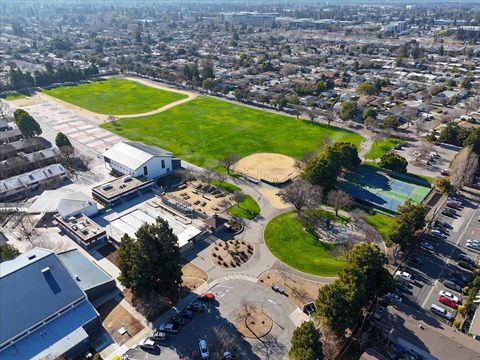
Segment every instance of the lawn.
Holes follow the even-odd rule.
[[[8,101],[16,100],[25,98],[28,95],[18,92],[11,92],[0,96],[2,98]]]
[[[321,242],[313,235],[305,231],[303,225],[296,218],[295,212],[286,212],[272,219],[267,225],[264,233],[265,243],[274,256],[288,265],[298,270],[308,273],[321,276],[336,276],[338,272],[342,270],[346,263],[340,258],[335,258],[330,255],[330,251],[334,249],[335,245]]]
[[[69,86],[62,86],[51,89],[42,90],[46,94],[52,96],[64,101],[86,109],[96,113],[104,114],[119,115],[143,113],[154,110],[175,101],[186,98],[186,95],[174,92],[159,89],[147,86],[137,82],[120,78],[109,78],[105,80],[100,80],[82,84]]]
[[[387,215],[377,211],[372,215],[368,215],[365,217],[365,221],[376,229],[380,234],[385,241],[388,236],[395,221],[393,217]]]
[[[306,154],[319,149],[326,140],[331,142],[344,141],[350,142],[359,147],[363,138],[355,133],[334,127],[330,127],[296,119],[292,117],[259,110],[208,97],[199,97],[194,100],[172,108],[164,112],[151,116],[132,119],[122,119],[113,124],[102,124],[103,127],[131,140],[140,141],[166,149],[174,153],[178,157],[202,167],[217,166],[219,160],[227,154],[234,152],[242,157],[259,152],[270,152],[283,154],[298,159],[303,158]]]
[[[388,152],[390,152],[396,145],[405,143],[405,141],[395,138],[388,138],[377,140],[373,143],[368,153],[365,154],[365,158],[368,159],[373,160],[381,158],[381,156]]]
[[[228,211],[231,215],[251,220],[260,214],[260,207],[256,201],[249,195],[244,195],[238,203],[232,206]]]
[[[242,190],[241,188],[235,185],[225,181],[217,180],[213,180],[212,182],[212,186],[213,185],[224,190],[225,191],[231,193],[238,192]]]

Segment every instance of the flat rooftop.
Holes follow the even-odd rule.
[[[65,219],[65,220],[58,216],[55,217],[57,221],[61,222],[68,230],[86,244],[87,244],[95,237],[102,233],[106,231],[95,222],[86,216],[82,214],[77,216]]]
[[[173,232],[178,238],[178,244],[180,248],[187,244],[192,239],[196,236],[201,233],[201,230],[190,224],[185,224],[173,215],[159,208],[153,209],[148,212],[138,209],[134,210],[115,219],[110,222],[110,226],[108,227],[109,235],[117,241],[120,241],[123,234],[127,234],[134,239],[136,238],[135,234],[144,223],[153,224],[156,222],[156,218],[159,217],[167,221]]]
[[[111,181],[98,186],[93,188],[92,191],[108,199],[112,199],[123,194],[136,189],[144,185],[152,182],[153,180],[132,177],[130,176],[122,176],[124,177],[117,178]]]

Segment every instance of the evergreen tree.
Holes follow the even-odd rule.
[[[30,137],[41,135],[42,133],[41,127],[38,123],[29,113],[22,109],[15,109],[14,116],[15,122],[25,139],[26,138],[32,138]]]
[[[288,354],[290,360],[321,360],[324,358],[322,346],[320,339],[320,335],[318,331],[315,327],[312,321],[302,323],[299,327],[297,327],[294,331],[291,341],[292,346]]]

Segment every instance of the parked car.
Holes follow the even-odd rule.
[[[166,341],[168,336],[167,333],[164,332],[157,329],[158,330],[155,330],[152,336],[152,339],[156,342],[164,342]]]
[[[441,175],[444,176],[449,176],[450,174],[449,170],[445,169],[442,169],[441,171]]]
[[[463,260],[459,260],[461,261],[458,261],[458,265],[463,268],[468,270],[473,271],[476,269],[476,266],[473,265]]]
[[[207,292],[208,293],[204,293],[199,296],[199,299],[203,301],[213,301],[215,299],[215,295],[213,293]]]
[[[169,322],[167,323],[163,323],[159,325],[158,330],[162,332],[171,333],[173,334],[178,333],[178,327],[173,324],[174,323]]]
[[[439,292],[439,296],[441,297],[445,297],[457,303],[459,302],[459,298],[451,293],[444,290],[442,290]]]
[[[437,226],[434,225],[433,228],[434,231],[439,232],[444,235],[447,236],[449,235],[449,229],[443,227]]]
[[[477,264],[477,262],[475,260],[464,254],[460,254],[457,259],[457,260],[461,260],[466,262],[474,266],[478,265]]]
[[[450,208],[456,209],[457,210],[461,210],[462,208],[462,206],[457,204],[456,202],[448,201],[447,200],[446,206]]]
[[[456,302],[446,297],[442,296],[441,295],[438,299],[439,302],[445,305],[446,305],[451,308],[456,309],[458,307]]]
[[[410,288],[406,285],[402,283],[397,283],[395,286],[397,287],[395,288],[406,294],[410,295],[414,294],[413,293]]]
[[[419,255],[416,255],[411,258],[411,262],[418,265],[422,264],[424,260],[424,257]]]
[[[431,243],[425,242],[421,242],[420,246],[431,251],[435,250],[434,249],[433,245],[429,244]]]
[[[466,247],[470,249],[476,250],[480,250],[480,243],[471,241],[469,240],[467,240]]]
[[[457,280],[452,280],[464,286],[467,284],[470,279],[471,278],[458,270],[454,270],[449,274],[451,278],[455,279]]]
[[[197,303],[195,302],[188,306],[188,310],[194,311],[197,312],[203,312],[205,309],[205,305],[201,303]]]
[[[454,218],[458,215],[457,214],[454,209],[445,208],[441,213],[446,216],[449,217]]]
[[[442,307],[435,304],[432,304],[430,308],[430,311],[435,314],[445,319],[450,320],[451,320],[452,316],[452,314],[448,311]]]
[[[448,288],[455,291],[460,292],[462,291],[462,287],[455,282],[451,280],[445,279],[443,282],[444,286]]]
[[[373,315],[375,319],[380,320],[383,316],[386,310],[386,308],[382,306],[379,306],[375,311]]]
[[[188,310],[184,310],[179,313],[179,315],[180,317],[188,319],[192,319],[193,318],[193,314],[192,311]]]
[[[452,229],[453,227],[448,222],[437,220],[435,220],[434,223],[434,227],[441,227],[445,229]]]
[[[184,326],[187,322],[188,321],[184,318],[177,315],[170,320],[174,325],[179,326]]]
[[[393,303],[398,303],[396,304],[402,303],[402,297],[394,293],[388,293],[386,296],[386,300]]]
[[[209,357],[209,355],[207,343],[206,341],[202,339],[202,340],[199,341],[198,346],[199,352],[202,359],[208,359]]]
[[[436,236],[442,238],[446,238],[447,236],[443,233],[445,232],[438,230],[434,229],[430,231],[430,234],[434,236]]]
[[[227,351],[228,352],[224,352],[223,355],[223,356],[222,360],[233,360],[234,358],[234,357],[231,353]]]
[[[157,345],[153,339],[149,337],[141,340],[138,345],[141,349],[149,351],[156,350],[158,346]]]
[[[397,271],[395,274],[395,278],[405,280],[409,282],[413,281],[412,275],[410,273],[403,271]]]

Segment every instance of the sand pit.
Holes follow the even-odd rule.
[[[256,153],[240,159],[233,167],[235,172],[245,175],[258,180],[262,180],[274,184],[281,184],[293,179],[300,173],[296,165],[296,160],[288,156],[275,153]]]

